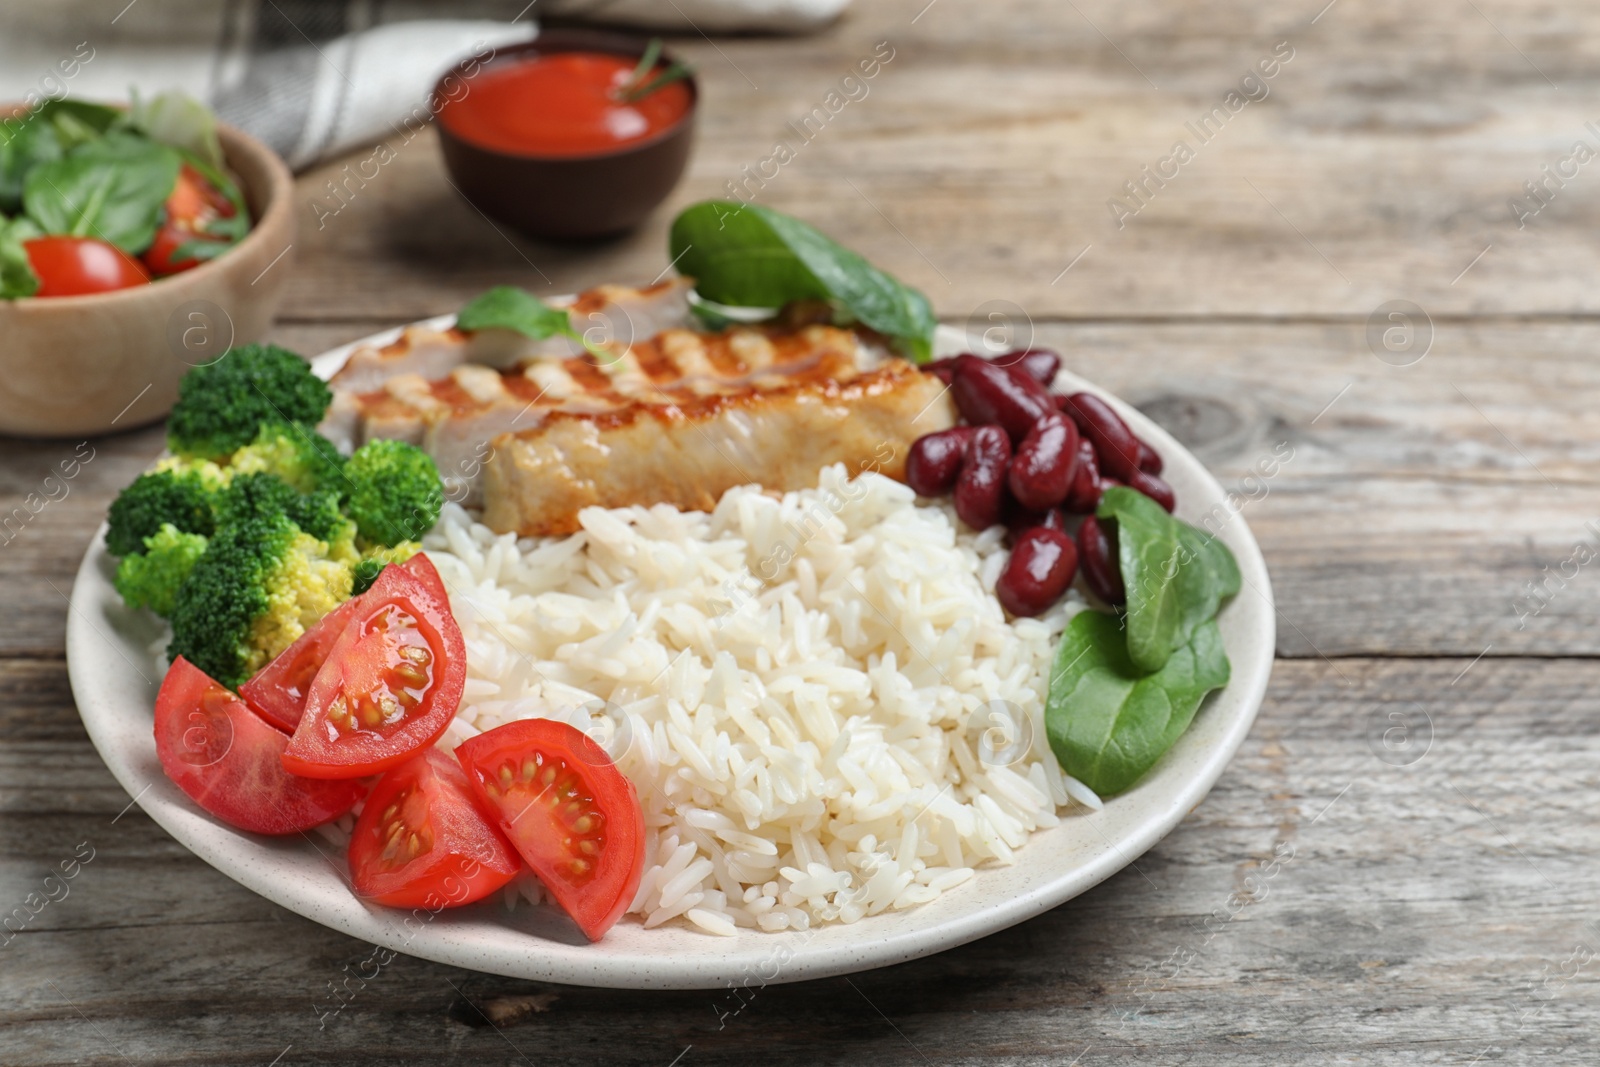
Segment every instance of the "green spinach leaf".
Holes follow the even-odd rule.
[[[181,161],[178,151],[127,131],[112,131],[102,138],[79,145],[63,158],[34,167],[25,178],[23,200],[28,214],[46,233],[93,237],[110,242],[134,256],[144,251],[154,238],[164,202],[175,186]]]
[[[707,201],[689,207],[676,218],[671,229],[669,251],[680,272],[695,279],[697,292],[705,299],[730,306],[777,308],[792,300],[825,299],[833,301],[861,323],[895,340],[905,353],[918,363],[931,359],[932,334],[937,323],[928,299],[805,223],[765,207],[728,201]]]
[[[125,113],[109,106],[74,100],[52,99],[43,102],[33,112],[34,120],[52,126],[64,151],[98,139],[112,129],[127,122]]]
[[[1161,670],[1175,650],[1187,644],[1197,627],[1215,616],[1223,599],[1239,591],[1239,573],[1230,551],[1217,539],[1174,518],[1152,500],[1132,489],[1119,486],[1106,491],[1096,512],[1100,518],[1116,520],[1119,564],[1127,596],[1125,609],[1126,641],[1129,658],[1136,668],[1145,672]]]
[[[24,241],[39,235],[35,227],[26,219],[8,220],[0,216],[0,299],[7,299],[31,296],[36,293],[41,283],[30,262],[23,246]]]
[[[1187,729],[1206,694],[1227,684],[1230,668],[1215,621],[1206,621],[1195,630],[1188,643],[1174,652],[1158,672],[1144,673],[1131,661],[1118,618],[1105,612],[1083,611],[1072,619],[1057,650],[1056,666],[1046,704],[1045,721],[1048,740],[1063,770],[1103,796],[1122,792],[1143,776]]]
[[[611,354],[591,344],[571,323],[568,309],[552,307],[525,290],[512,286],[497,286],[470,302],[457,314],[456,327],[467,332],[492,328],[509,329],[535,340],[542,340],[557,336],[569,337],[600,358],[611,359]]]
[[[24,177],[36,165],[60,159],[64,152],[54,127],[47,122],[39,121],[36,111],[22,115],[0,120],[0,212],[13,213],[21,208]]]

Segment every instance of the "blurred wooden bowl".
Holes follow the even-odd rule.
[[[290,271],[295,230],[292,207],[293,179],[286,165],[264,144],[234,128],[222,126],[218,131],[226,161],[239,181],[256,225],[237,247],[191,270],[144,286],[85,296],[0,300],[0,433],[32,437],[77,437],[131,428],[163,418],[175,403],[179,379],[192,367],[217,360],[228,347],[261,339],[268,329]]]

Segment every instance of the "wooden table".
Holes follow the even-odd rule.
[[[319,231],[312,210],[341,164],[307,173],[293,281],[274,338],[307,354],[399,322],[448,311],[495,282],[560,293],[603,280],[647,282],[661,272],[670,210],[743,179],[759,201],[806,217],[929,294],[944,319],[1061,347],[1069,367],[1117,391],[1178,432],[1237,493],[1274,573],[1281,657],[1255,729],[1212,794],[1158,847],[1094,891],[1023,926],[921,962],[854,976],[767,989],[719,1027],[724,993],[624,993],[523,983],[400,957],[323,1027],[313,1007],[371,948],[284,911],[212,871],[132,807],[85,738],[67,685],[62,638],[73,571],[109,501],[161,448],[159,428],[101,439],[67,494],[9,533],[0,560],[8,623],[0,632],[0,912],[19,904],[59,862],[93,852],[65,899],[51,903],[0,950],[0,1063],[28,1063],[818,1063],[1480,1064],[1600,1061],[1597,902],[1600,596],[1596,483],[1600,382],[1600,164],[1569,161],[1575,140],[1600,148],[1593,10],[1484,0],[1315,0],[1287,5],[1087,0],[864,0],[834,29],[809,39],[674,39],[701,67],[706,101],[698,153],[674,201],[637,235],[595,248],[554,248],[506,238],[451,191],[429,133],[406,146]],[[11,513],[76,443],[3,443],[0,512]],[[834,115],[825,98],[882,41],[894,57]],[[747,180],[781,136],[799,145],[764,186]],[[818,107],[827,118],[804,143],[786,125]],[[1256,466],[1283,448],[1293,456],[1268,478]],[[1410,320],[1389,318],[1389,301],[1410,301]],[[1240,85],[1265,60],[1274,77]]]

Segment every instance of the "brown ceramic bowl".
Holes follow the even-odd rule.
[[[262,143],[226,125],[218,130],[225,158],[242,187],[256,225],[237,247],[191,270],[142,286],[86,296],[0,300],[0,434],[36,437],[77,437],[131,428],[163,418],[176,400],[178,380],[193,366],[214,361],[230,346],[258,340],[265,334],[289,275],[295,231],[292,208],[293,180],[285,164]]]
[[[592,240],[619,234],[637,226],[667,197],[681,177],[689,157],[698,102],[698,85],[693,77],[685,79],[690,91],[690,107],[679,122],[654,136],[601,155],[562,157],[513,154],[481,146],[455,135],[443,121],[436,123],[447,169],[459,192],[487,215],[530,237],[560,240]],[[536,40],[503,49],[482,69],[543,54],[576,51],[607,52],[637,59],[648,45],[644,39],[606,32],[571,29],[543,30]],[[470,89],[469,71],[477,61],[468,59],[443,77],[434,92],[435,109],[463,79]],[[662,62],[671,62],[671,56],[663,52]]]

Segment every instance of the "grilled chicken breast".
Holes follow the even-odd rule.
[[[499,329],[472,333],[412,328],[390,346],[359,350],[332,381],[335,396],[321,431],[347,450],[378,437],[417,443],[435,458],[450,499],[485,510],[485,521],[497,530],[533,534],[571,532],[581,507],[665,503],[708,510],[728,487],[756,483],[777,491],[813,486],[820,467],[837,462],[902,478],[906,452],[917,436],[954,425],[954,408],[938,380],[893,357],[864,334],[825,325],[734,327],[713,335],[675,326],[686,321],[686,282],[678,280],[645,290],[604,287],[582,295],[574,305],[574,326],[586,316],[622,325],[619,338],[590,353],[560,337],[537,343]]]
[[[485,523],[497,531],[533,535],[565,534],[579,529],[578,512],[588,506],[616,507],[668,503],[687,510],[711,510],[726,489],[752,483],[779,492],[815,486],[820,467],[843,461],[854,474],[868,468],[902,479],[907,451],[918,436],[954,425],[954,410],[941,381],[896,358],[867,371],[830,374],[821,363],[758,375],[743,388],[702,395],[685,394],[667,403],[635,403],[611,412],[552,411],[536,429],[511,433],[496,440],[486,466]]]
[[[567,358],[583,354],[584,347],[569,338],[559,336],[537,341],[510,330],[488,329],[467,334],[453,328],[441,330],[423,326],[411,326],[391,345],[358,348],[329,382],[335,390],[356,395],[381,388],[398,375],[416,375],[428,380],[441,378],[464,364],[512,368],[540,358]],[[573,326],[597,343],[625,347],[670,328],[689,324],[688,294],[692,281],[675,278],[641,289],[607,285],[579,294],[568,307]]]

